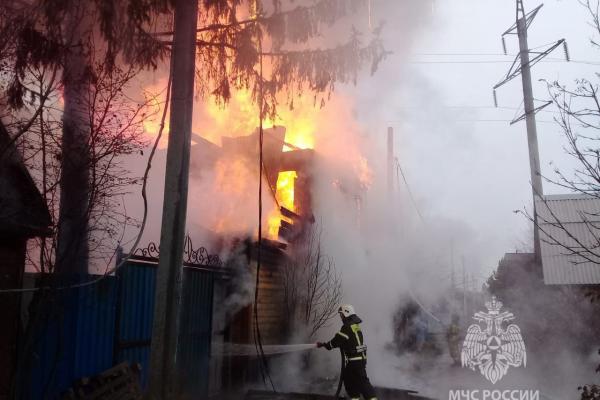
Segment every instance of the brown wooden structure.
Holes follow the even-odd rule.
[[[8,397],[16,360],[17,342],[20,320],[21,293],[15,292],[2,292],[2,290],[19,289],[22,285],[25,261],[27,241],[32,238],[50,235],[51,217],[44,201],[13,143],[12,139],[5,127],[0,120],[0,305],[0,319],[2,326],[0,334],[0,400]]]

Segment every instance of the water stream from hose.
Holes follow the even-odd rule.
[[[251,356],[256,355],[256,349],[254,344],[223,343],[214,347],[213,354],[228,356]],[[317,348],[316,344],[312,343],[308,344],[300,344],[278,345],[263,345],[263,351],[265,355],[275,355],[309,350]]]

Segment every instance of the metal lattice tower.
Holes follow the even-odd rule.
[[[525,17],[525,13],[523,4],[522,0],[517,0],[516,5],[516,21]]]

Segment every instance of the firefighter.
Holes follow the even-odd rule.
[[[446,335],[449,351],[449,353],[453,361],[453,365],[459,366],[461,362],[460,341],[460,319],[458,314],[452,314],[452,321],[447,330]]]
[[[342,377],[346,391],[351,399],[360,399],[361,393],[365,400],[377,400],[374,389],[370,382],[366,372],[367,348],[364,342],[363,334],[359,325],[362,321],[356,314],[352,305],[344,304],[339,307],[338,311],[343,323],[342,327],[329,342],[324,343],[318,342],[316,347],[324,347],[328,350],[335,348],[340,348],[343,354],[344,360],[344,368],[342,373]]]

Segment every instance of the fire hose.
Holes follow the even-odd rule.
[[[228,343],[221,343],[223,344],[218,344],[213,347],[213,353],[223,356],[250,356],[255,354],[255,346],[250,344]],[[271,345],[263,345],[263,353],[266,355],[284,354],[289,353],[310,350],[316,348],[317,344],[312,343],[308,344]],[[339,399],[343,381],[343,377],[345,366],[345,358],[342,350],[340,348],[340,373],[336,392],[335,393],[334,399]]]
[[[256,351],[255,346],[251,344],[227,343],[215,345],[212,352],[222,356],[250,356],[255,355]],[[262,345],[263,354],[268,355],[272,355],[283,354],[308,350],[316,348],[316,344],[311,343],[309,344],[300,344],[278,345]]]
[[[345,367],[345,360],[343,352],[341,348],[340,349],[341,363],[339,381],[338,379],[338,384],[336,392],[334,398],[336,400],[340,398],[339,396],[340,394],[343,380],[343,376]]]

